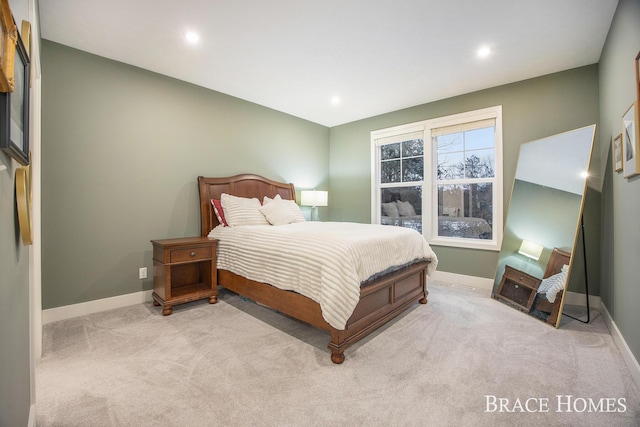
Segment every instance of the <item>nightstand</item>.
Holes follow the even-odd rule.
[[[207,298],[211,304],[217,303],[217,281],[216,258],[217,240],[206,237],[191,237],[185,238],[158,240],[152,240],[154,269],[153,284],[154,290],[152,296],[154,306],[162,306],[162,314],[166,316],[172,314],[174,305]]]
[[[495,296],[496,299],[501,300],[526,312],[530,312],[538,288],[542,280],[537,278],[510,266],[506,264],[504,274]]]

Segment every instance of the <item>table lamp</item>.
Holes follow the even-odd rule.
[[[311,206],[311,221],[317,220],[317,206],[328,206],[328,191],[307,190],[305,191],[301,191],[301,206]]]
[[[520,247],[518,251],[519,254],[524,255],[527,259],[527,265],[529,264],[531,259],[538,261],[541,255],[544,248],[543,246],[533,242],[527,240],[523,240]]]

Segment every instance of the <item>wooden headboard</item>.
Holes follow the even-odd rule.
[[[546,270],[543,277],[544,279],[560,272],[564,264],[569,265],[571,257],[571,253],[561,250],[557,248],[554,248],[552,253],[547,264]]]
[[[212,229],[220,224],[214,212],[211,199],[220,199],[222,193],[228,194],[240,197],[257,197],[261,202],[264,195],[272,198],[279,194],[283,199],[296,200],[295,193],[295,189],[293,183],[284,183],[270,180],[258,175],[250,174],[241,174],[229,177],[218,177],[214,178],[199,176],[198,180],[200,204],[201,228],[201,236],[207,236]]]

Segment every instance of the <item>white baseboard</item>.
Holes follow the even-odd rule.
[[[640,388],[640,365],[632,352],[628,346],[625,340],[604,304],[601,304],[601,311],[603,319],[613,338],[615,343],[619,350],[623,359],[629,370],[637,386]]]
[[[494,282],[494,279],[490,278],[485,278],[440,271],[436,270],[431,277],[435,280],[451,284],[458,284],[473,288],[492,291]]]
[[[151,295],[152,291],[148,290],[135,293],[122,295],[108,298],[43,310],[43,324],[108,310],[151,301],[152,299]],[[493,288],[494,280],[492,279],[447,272],[435,271],[432,277],[433,280],[441,281],[450,284],[457,284],[473,288],[484,290],[491,292]],[[586,306],[586,301],[583,294],[570,292],[567,292],[565,304]],[[600,311],[601,301],[600,297],[596,296],[590,296],[590,307]]]
[[[36,407],[34,402],[30,406],[29,417],[27,426],[30,427],[35,427],[36,425]]]
[[[434,280],[441,281],[450,284],[457,284],[477,289],[489,291],[490,294],[493,291],[494,279],[481,277],[464,275],[460,274],[440,271],[436,270],[431,277]],[[586,307],[586,299],[584,294],[572,292],[567,292],[565,299],[565,304],[584,306]],[[602,304],[600,297],[591,295],[589,298],[589,303],[590,307],[599,311]]]
[[[580,306],[586,307],[586,301],[585,294],[572,292],[567,292],[565,298],[564,304]],[[600,296],[589,295],[589,303],[590,309],[594,309],[598,311],[601,311],[602,302]]]
[[[129,294],[122,295],[70,305],[43,310],[42,315],[42,320],[43,324],[47,324],[53,322],[90,314],[132,305],[148,302],[152,300],[152,290],[148,290]]]
[[[152,290],[151,290],[117,296],[70,305],[48,309],[42,311],[42,323],[46,324],[58,321],[127,306],[151,301]],[[493,286],[493,279],[470,276],[440,271],[436,271],[433,276],[433,279],[447,283],[463,285],[468,287],[491,291]]]

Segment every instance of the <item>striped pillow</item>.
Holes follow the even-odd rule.
[[[221,203],[221,201],[217,199],[211,199],[211,200],[213,206],[214,212],[220,224],[226,227],[228,225],[226,221],[224,216],[224,212]]]
[[[229,226],[233,227],[251,225],[270,225],[259,209],[261,205],[259,200],[256,198],[246,198],[234,196],[224,193],[221,196],[221,203],[224,213],[225,220]]]
[[[287,223],[305,222],[305,218],[299,206],[292,200],[284,199],[278,194],[272,199],[266,196],[263,199],[263,207],[270,204],[271,202],[275,202],[286,206],[292,216],[290,221]],[[272,225],[276,225],[270,219],[267,213],[272,209],[264,210],[266,209],[261,209],[261,211],[269,221]]]
[[[564,290],[567,277],[568,273],[565,271],[561,271],[561,272],[542,280],[537,292],[540,294],[546,294],[546,297],[550,303],[554,303],[558,293]]]

